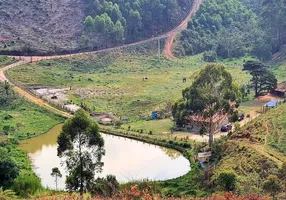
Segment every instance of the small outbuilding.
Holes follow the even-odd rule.
[[[263,105],[263,113],[267,112],[270,108],[273,108],[277,106],[280,101],[278,100],[272,100],[267,103]]]

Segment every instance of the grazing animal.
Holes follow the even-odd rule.
[[[187,79],[185,78],[183,78],[183,83],[186,83]]]
[[[141,80],[146,81],[149,79],[147,77],[142,77],[144,78]]]

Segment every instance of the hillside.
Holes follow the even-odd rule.
[[[16,54],[15,53],[20,51],[24,53],[28,53],[32,51],[38,53],[46,53],[44,52],[52,53],[58,51],[66,51],[72,49],[76,49],[78,46],[78,41],[83,29],[82,21],[84,20],[83,5],[82,0],[62,0],[64,1],[51,0],[47,1],[43,0],[32,0],[26,1],[16,0],[12,2],[9,0],[0,0],[0,52],[5,53],[10,52]]]
[[[286,158],[286,105],[285,103],[261,116],[251,122],[232,135],[229,140],[222,145],[221,158],[216,167],[215,174],[214,176],[225,170],[230,171],[234,171],[239,177],[238,191],[241,193],[262,193],[261,187],[263,181],[265,181],[269,175],[277,175],[279,178],[279,169],[284,161],[285,164]]]
[[[51,0],[47,1],[41,0],[30,0],[24,3],[19,0],[13,1],[13,4],[8,0],[0,0],[0,54],[22,54],[26,55],[33,54],[60,54],[81,51],[95,50],[122,45],[153,37],[171,30],[179,24],[182,20],[188,16],[193,2],[192,0],[177,0],[167,1],[161,0],[157,1],[149,0],[139,0],[135,2],[127,0],[118,1],[116,0],[67,0],[61,1]]]

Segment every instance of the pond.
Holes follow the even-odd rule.
[[[179,152],[174,150],[145,143],[125,138],[104,134],[102,134],[105,141],[105,146],[106,154],[103,158],[104,165],[102,174],[95,174],[101,177],[110,174],[114,174],[120,183],[136,180],[146,179],[153,180],[165,180],[175,178],[184,175],[191,169],[188,160]],[[47,133],[35,138],[29,139],[21,142],[20,147],[23,150],[27,152],[32,162],[35,173],[41,178],[42,184],[44,187],[55,188],[54,178],[50,175],[53,167],[58,167],[63,175],[63,176],[58,182],[58,188],[65,189],[65,180],[66,174],[64,166],[61,165],[61,159],[57,155],[57,137],[61,131],[62,125],[57,125]]]

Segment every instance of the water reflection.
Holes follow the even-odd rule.
[[[104,176],[108,174],[114,174],[120,182],[124,182],[139,179],[164,180],[180,176],[188,172],[190,168],[189,163],[179,152],[173,150],[128,139],[110,135],[102,134],[105,141],[106,154],[103,159],[104,164],[103,171],[99,176]],[[33,163],[35,172],[40,176],[43,185],[54,188],[54,180],[50,175],[52,167],[59,167],[59,168],[65,178],[65,171],[63,166],[60,165],[61,161],[57,156],[57,137],[61,129],[62,125],[57,125],[47,133],[38,137],[24,141],[20,144],[20,148],[29,153]],[[59,188],[64,189],[64,178],[62,178],[59,183]]]

